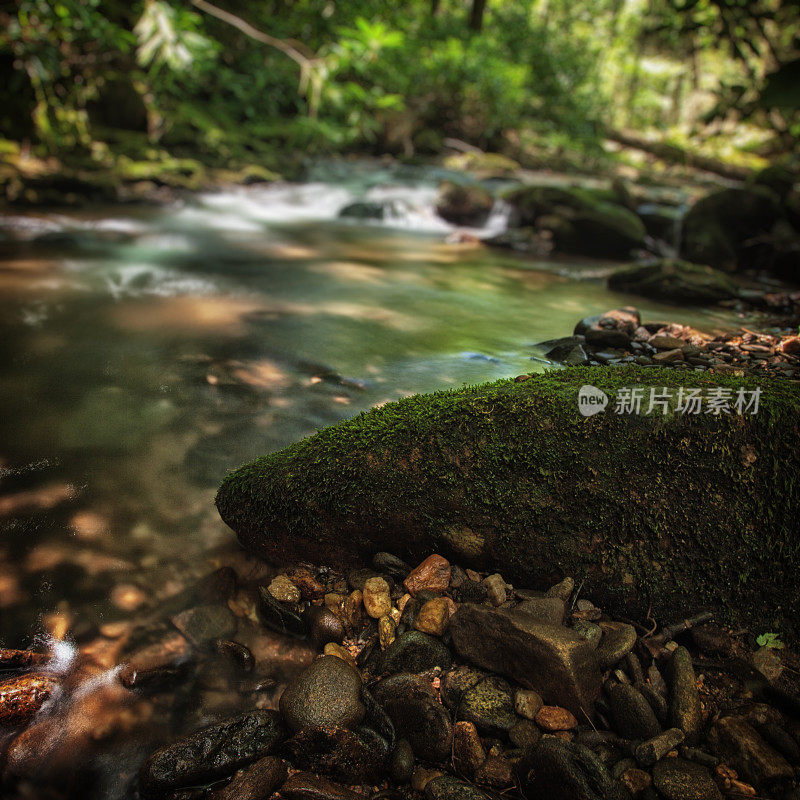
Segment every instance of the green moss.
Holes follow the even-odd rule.
[[[584,384],[593,384],[613,398],[622,386],[757,388],[758,380],[637,367],[619,368],[576,368],[547,372],[523,382],[509,381],[413,397],[374,409],[234,471],[224,481],[216,498],[220,513],[247,546],[269,557],[308,556],[312,547],[320,557],[339,559],[386,548],[409,557],[421,557],[438,548],[457,552],[447,533],[466,527],[484,542],[480,563],[500,569],[509,578],[542,587],[566,574],[587,580],[587,589],[613,609],[643,613],[651,603],[656,614],[681,615],[707,603],[748,614],[764,608],[763,593],[769,594],[769,613],[782,615],[792,628],[791,609],[798,587],[796,576],[800,553],[800,447],[800,387],[791,381],[763,381],[760,412],[753,416],[619,415],[610,410],[586,419],[577,412],[577,391]]]

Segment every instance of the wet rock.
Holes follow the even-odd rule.
[[[242,672],[251,672],[255,665],[255,660],[251,651],[243,645],[235,641],[224,639],[216,639],[211,643],[213,651],[237,666]]]
[[[566,606],[575,588],[575,583],[573,578],[568,576],[563,579],[558,583],[548,589],[546,595],[548,597],[554,597],[560,599]]]
[[[487,598],[490,604],[496,607],[501,605],[506,602],[507,596],[505,581],[500,574],[495,573],[485,578],[482,582],[487,592]]]
[[[383,772],[388,752],[388,744],[367,727],[356,731],[328,725],[303,729],[283,745],[291,763],[301,769],[332,776],[350,783],[378,780]]]
[[[753,666],[772,683],[776,682],[780,677],[785,669],[780,656],[773,648],[766,647],[762,647],[750,655],[750,661]]]
[[[453,731],[453,765],[457,773],[469,778],[474,778],[475,773],[486,759],[486,754],[475,724],[468,721],[460,721],[455,724]]]
[[[302,618],[308,631],[309,638],[313,646],[318,649],[324,647],[328,642],[341,643],[345,636],[346,631],[342,620],[326,606],[311,606],[303,613]]]
[[[452,737],[452,724],[449,714],[439,701],[438,696],[429,683],[419,676],[401,673],[382,680],[374,688],[373,693],[377,701],[391,719],[399,736],[408,740],[416,756],[422,759],[435,762],[445,759],[449,755]]]
[[[290,607],[279,602],[268,592],[267,587],[259,587],[258,614],[260,620],[264,626],[275,632],[300,638],[306,637],[306,627],[300,615]]]
[[[58,689],[58,682],[52,677],[47,675],[25,674],[0,683],[0,727],[14,727],[25,724],[31,720],[48,699],[54,696]]]
[[[392,607],[389,584],[382,577],[372,577],[365,581],[363,589],[363,601],[367,614],[374,619],[379,619],[389,614]]]
[[[209,796],[210,800],[264,800],[280,787],[287,777],[287,767],[280,759],[268,755],[241,771],[225,787],[213,791]]]
[[[728,716],[720,719],[713,725],[709,741],[715,752],[749,781],[757,785],[792,777],[794,773],[786,759],[768,745],[755,729],[746,721],[738,717]]]
[[[726,274],[710,266],[671,259],[664,259],[657,262],[625,268],[609,277],[607,286],[614,290],[679,304],[701,305],[717,303],[737,297],[737,287]]]
[[[444,632],[448,623],[453,606],[452,601],[447,598],[435,598],[425,603],[420,609],[414,622],[414,626],[418,631],[435,636],[441,636]]]
[[[634,626],[623,623],[603,622],[600,625],[603,635],[596,650],[596,655],[600,663],[601,669],[605,670],[613,666],[623,659],[633,648],[637,639],[637,634]]]
[[[533,598],[525,600],[518,605],[515,610],[521,614],[526,614],[533,621],[544,624],[549,625],[559,626],[563,624],[566,613],[564,601],[558,597],[552,596],[541,598]]]
[[[661,727],[650,705],[643,695],[633,686],[620,683],[611,687],[608,693],[608,700],[611,710],[615,729],[623,738],[637,740],[649,740],[661,733]]]
[[[281,796],[287,800],[364,800],[364,795],[353,791],[340,784],[309,772],[300,772],[291,776],[281,787]]]
[[[542,797],[551,800],[611,800],[615,797],[613,785],[606,769],[597,757],[586,747],[569,742],[565,742],[551,737],[542,739],[537,745],[527,750],[517,769],[523,795],[530,798]]]
[[[396,637],[396,625],[392,617],[388,616],[383,616],[378,621],[378,630],[379,642],[382,649],[385,649],[393,643]]]
[[[475,774],[475,781],[480,784],[491,787],[495,789],[505,789],[513,785],[514,781],[512,766],[504,757],[493,755],[488,757],[478,769]]]
[[[419,631],[413,630],[402,634],[385,650],[379,662],[379,671],[388,673],[407,672],[411,673],[422,672],[437,666],[443,669],[449,669],[452,663],[452,656],[449,649],[440,640]]]
[[[679,758],[668,758],[660,761],[653,767],[653,786],[665,800],[722,800],[722,795],[707,769],[701,765]]]
[[[292,583],[299,589],[302,599],[312,601],[318,599],[324,595],[326,591],[326,587],[318,580],[314,570],[310,566],[302,565],[291,570],[287,576]]]
[[[494,200],[490,192],[478,185],[467,185],[455,183],[451,181],[445,181],[440,185],[436,201],[436,210],[438,215],[449,222],[462,226],[481,227],[486,223],[493,206]]]
[[[451,619],[449,629],[456,649],[461,656],[474,664],[509,677],[524,687],[533,689],[540,694],[545,702],[563,706],[577,715],[591,714],[594,702],[600,691],[600,672],[593,650],[586,641],[567,629],[533,622],[524,614],[517,614],[512,610],[493,610],[469,604],[463,604]]]
[[[494,676],[485,678],[464,693],[458,706],[458,719],[473,722],[482,733],[494,736],[505,736],[517,721],[514,711],[513,691],[507,681]]]
[[[449,709],[455,710],[461,702],[464,693],[486,678],[486,674],[467,665],[461,665],[446,673],[441,679],[441,690],[442,700]]]
[[[424,768],[420,765],[416,765],[413,769],[411,781],[411,788],[416,792],[423,792],[430,781],[443,775],[442,770]]]
[[[299,588],[285,575],[277,575],[270,583],[267,588],[270,594],[277,600],[281,602],[295,603],[299,603],[301,599],[301,594]]]
[[[508,732],[509,739],[514,746],[523,750],[536,744],[540,739],[542,735],[540,729],[531,721],[527,719],[521,719]]]
[[[630,343],[631,339],[630,335],[623,330],[612,328],[605,328],[598,325],[588,328],[585,334],[586,344],[596,348],[615,348],[626,349]]]
[[[289,727],[295,731],[317,726],[352,727],[359,724],[364,718],[366,711],[361,699],[362,682],[359,673],[342,660],[333,656],[323,656],[316,660],[286,688],[280,700],[280,710]]]
[[[277,711],[253,710],[225,722],[206,727],[156,751],[145,762],[140,771],[140,786],[145,796],[159,795],[175,789],[203,783],[232,774],[236,770],[271,753],[287,734]]]
[[[534,345],[542,351],[546,359],[557,362],[563,362],[577,347],[582,347],[585,342],[585,337],[582,335],[574,335],[541,342]]]
[[[548,731],[564,731],[573,730],[578,727],[578,722],[574,715],[566,709],[556,706],[548,706],[546,705],[541,707],[537,713],[534,722],[542,729]]]
[[[391,779],[396,782],[402,784],[410,781],[414,766],[414,754],[410,744],[406,739],[400,739],[397,744],[391,758],[389,766],[389,771]]]
[[[698,737],[702,723],[701,706],[696,682],[696,678],[689,651],[684,647],[678,647],[673,654],[667,666],[667,680],[669,691],[669,718],[672,725],[683,730],[688,743],[692,744]]]
[[[531,227],[539,231],[548,231],[558,251],[579,255],[589,255],[597,257],[626,258],[632,250],[643,245],[646,234],[645,226],[636,214],[608,198],[590,190],[549,186],[525,186],[510,193],[506,199],[513,206],[515,227]]]
[[[353,668],[357,670],[357,664],[350,652],[340,645],[333,642],[329,642],[324,646],[323,653],[326,655],[334,656],[341,659]]]
[[[572,625],[572,630],[578,635],[583,638],[595,649],[598,647],[603,635],[603,631],[601,627],[595,623],[586,620],[576,619]]]
[[[649,740],[641,743],[636,749],[635,754],[637,761],[644,766],[650,766],[654,764],[674,749],[684,741],[684,734],[682,730],[678,728],[672,728],[661,733]]]
[[[779,198],[766,187],[747,187],[723,189],[713,192],[693,205],[684,218],[682,241],[682,256],[696,263],[727,269],[745,268],[752,265],[765,255],[764,250],[768,245],[770,237],[764,235],[770,233],[781,216]]]
[[[380,573],[391,575],[394,579],[402,579],[411,572],[411,567],[401,559],[387,552],[380,552],[375,554],[372,560],[372,566]]]
[[[348,204],[339,211],[338,216],[341,218],[361,220],[383,220],[394,211],[394,205],[390,202],[385,203],[372,201],[359,201]]]
[[[474,786],[450,776],[442,775],[429,781],[425,787],[425,800],[489,800],[487,795]]]
[[[24,650],[0,648],[0,669],[25,669],[45,665],[52,657],[48,654],[35,652],[31,650]]]
[[[172,624],[191,642],[198,647],[208,646],[214,639],[227,639],[236,631],[236,621],[227,607],[217,604],[194,607],[171,617]]]
[[[534,720],[536,714],[543,705],[542,697],[536,692],[528,689],[517,689],[515,693],[514,702],[514,710],[520,716],[528,720]]]
[[[448,560],[437,554],[433,554],[427,558],[408,575],[404,582],[404,586],[410,594],[415,596],[421,591],[425,590],[442,593],[448,589],[451,578],[451,567]]]

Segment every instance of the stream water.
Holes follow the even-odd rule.
[[[541,369],[531,344],[570,333],[579,317],[635,302],[648,320],[671,319],[711,330],[732,322],[724,312],[687,311],[609,292],[601,279],[610,265],[596,262],[536,262],[454,239],[455,228],[436,217],[433,199],[441,173],[346,168],[305,184],[251,187],[202,195],[164,208],[110,207],[0,217],[0,646],[23,647],[46,635],[69,642],[94,641],[98,633],[114,639],[114,625],[175,594],[207,567],[207,554],[232,541],[213,506],[214,489],[227,470],[371,406],[417,392],[486,381]],[[356,199],[387,203],[385,219],[365,222],[338,218],[339,211]],[[504,212],[499,206],[487,230],[470,232],[480,237],[503,228]]]

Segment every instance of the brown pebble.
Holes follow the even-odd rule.
[[[476,772],[486,759],[486,753],[474,723],[466,721],[460,721],[455,724],[453,731],[453,765],[458,773],[469,778],[473,778]]]
[[[434,554],[427,558],[409,573],[404,582],[404,586],[409,593],[415,596],[419,591],[445,592],[449,586],[451,577],[451,567],[449,561],[440,555]]]
[[[567,731],[577,728],[578,722],[574,715],[568,710],[564,708],[556,706],[542,706],[536,714],[535,719],[536,724],[541,728],[548,731]]]
[[[28,674],[0,683],[0,726],[7,727],[14,727],[29,722],[48,699],[54,694],[58,687],[57,682],[52,678],[44,675]]]
[[[287,777],[287,767],[281,760],[272,756],[268,756],[257,761],[245,769],[238,772],[230,782],[225,786],[212,792],[209,796],[210,800],[261,800],[268,797],[283,784]]]
[[[486,759],[476,772],[475,779],[477,783],[499,789],[505,789],[514,784],[512,764],[500,755],[492,755]]]
[[[444,632],[452,612],[453,602],[448,598],[441,597],[430,600],[422,605],[414,621],[414,628],[424,633],[432,635],[441,636]]]
[[[49,654],[39,653],[29,650],[6,649],[0,648],[0,668],[17,669],[22,669],[36,666],[40,666],[48,662],[50,658]]]

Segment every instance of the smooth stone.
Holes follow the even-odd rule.
[[[422,672],[438,666],[446,670],[452,665],[452,656],[449,649],[438,639],[416,630],[412,630],[401,634],[384,652],[379,662],[379,672],[384,673],[411,672],[410,673]]]
[[[397,744],[391,758],[389,768],[390,776],[396,783],[407,783],[410,781],[414,766],[414,754],[410,744],[406,739],[400,739]]]
[[[263,800],[268,797],[283,784],[287,776],[287,768],[283,761],[273,756],[266,756],[235,775],[231,782],[222,788],[214,791],[209,796],[210,800]]]
[[[635,753],[636,760],[643,766],[651,766],[661,759],[678,746],[683,743],[685,737],[683,731],[678,728],[671,728],[642,743],[636,748]]]
[[[496,573],[485,578],[482,582],[487,592],[487,598],[490,604],[496,607],[502,605],[507,599],[506,585],[505,581],[500,574]]]
[[[475,774],[475,781],[479,784],[487,786],[496,789],[505,789],[513,785],[514,781],[512,765],[509,761],[502,757],[497,755],[490,755],[477,770]]]
[[[625,623],[603,622],[599,624],[603,634],[595,651],[602,670],[606,670],[618,663],[633,649],[637,640],[637,632],[633,626]]]
[[[516,606],[515,610],[519,613],[523,613],[527,615],[534,621],[539,623],[557,626],[563,625],[566,613],[566,609],[564,601],[558,597],[554,596],[540,598],[534,598],[525,600]]]
[[[347,573],[347,582],[351,591],[363,591],[366,581],[374,577],[381,577],[380,573],[373,569],[367,568],[358,568]]]
[[[140,787],[145,794],[161,794],[183,787],[200,784],[229,775],[238,769],[269,754],[286,736],[286,730],[277,711],[254,710],[217,724],[206,727],[155,751],[143,764],[140,774]]]
[[[449,629],[455,649],[465,659],[478,666],[509,677],[522,686],[536,690],[547,703],[563,706],[582,718],[593,713],[594,701],[600,692],[601,674],[594,650],[586,641],[567,628],[540,624],[532,621],[524,614],[518,614],[513,610],[494,610],[470,604],[462,604],[451,619]]]
[[[748,722],[736,716],[730,716],[719,719],[713,726],[709,740],[714,751],[746,779],[756,785],[765,784],[792,777],[794,772],[791,766],[782,755],[772,748]]]
[[[660,760],[653,768],[653,786],[665,800],[722,800],[722,795],[708,770],[703,766],[681,758],[669,758]]]
[[[227,607],[219,604],[209,604],[188,609],[170,618],[172,623],[188,640],[198,647],[203,647],[209,644],[213,639],[227,639],[236,632],[236,620]]]
[[[476,685],[487,677],[486,673],[477,670],[467,665],[461,665],[444,674],[441,681],[441,694],[444,704],[452,710],[456,709],[461,702],[464,693]]]
[[[285,744],[284,748],[292,764],[301,769],[323,774],[351,783],[378,780],[383,773],[388,753],[388,744],[373,731],[364,727],[355,731],[327,725],[303,729]]]
[[[364,718],[366,710],[361,698],[362,679],[359,673],[344,661],[334,656],[325,655],[317,659],[286,688],[280,700],[280,710],[289,727],[296,732],[308,727],[327,725],[346,728],[358,725]]]
[[[387,552],[379,552],[374,555],[372,561],[372,566],[380,573],[391,575],[394,579],[401,579],[408,575],[412,568],[401,559]]]
[[[534,722],[541,728],[547,731],[567,731],[576,729],[578,726],[578,721],[572,713],[564,708],[556,706],[548,706],[546,705],[541,707],[537,713]]]
[[[344,638],[346,633],[343,621],[327,606],[309,606],[307,610],[303,613],[302,618],[307,628],[309,638],[314,647],[320,649],[330,642],[340,644]]]
[[[458,719],[472,722],[484,734],[494,736],[505,736],[517,721],[514,711],[513,691],[508,682],[501,678],[491,676],[484,679],[464,693],[458,707]]]
[[[566,605],[570,598],[575,588],[575,583],[573,578],[568,576],[563,579],[558,583],[548,589],[546,595],[548,597],[554,597],[559,599]]]
[[[364,800],[364,795],[332,781],[308,772],[300,772],[291,776],[281,787],[280,795],[287,800]]]
[[[546,798],[550,800],[611,800],[615,798],[612,782],[604,765],[592,751],[581,745],[548,736],[526,751],[517,768],[523,795],[529,798]]]
[[[475,773],[486,759],[486,754],[476,726],[473,722],[465,721],[457,721],[453,730],[452,762],[457,773],[473,779]]]
[[[532,689],[516,689],[514,701],[514,710],[520,716],[528,720],[533,720],[539,710],[544,704],[540,695]]]
[[[661,733],[661,727],[650,705],[644,696],[635,687],[621,683],[617,683],[607,692],[615,729],[623,738],[637,740],[648,740]]]
[[[489,800],[489,796],[473,785],[449,776],[442,775],[431,780],[425,785],[425,794],[426,800]]]
[[[584,620],[575,620],[572,625],[572,630],[587,641],[595,650],[598,646],[603,636],[603,631],[601,627],[595,623]]]
[[[414,628],[424,633],[436,636],[441,636],[444,632],[448,623],[451,611],[451,601],[447,598],[442,597],[428,600],[419,610],[414,622]]]
[[[299,588],[285,575],[282,574],[275,577],[270,583],[267,588],[270,594],[277,600],[281,602],[295,603],[299,603],[301,599],[301,593]]]
[[[542,735],[540,730],[531,720],[523,719],[517,722],[509,731],[508,735],[511,742],[515,747],[523,749],[533,746],[540,740]]]
[[[275,632],[300,638],[306,637],[306,626],[301,616],[291,607],[276,600],[269,592],[266,587],[262,586],[259,588],[258,607],[258,617],[262,624],[267,628]]]
[[[669,691],[669,717],[671,725],[683,730],[688,744],[693,744],[698,737],[702,724],[702,720],[700,700],[696,682],[696,678],[689,651],[685,647],[679,646],[674,652],[667,665],[666,678]]]
[[[384,650],[388,647],[395,641],[397,626],[394,620],[391,616],[383,616],[378,621],[378,634],[380,646]]]
[[[357,664],[351,653],[342,646],[333,642],[325,644],[323,651],[324,655],[330,655],[341,659],[353,668],[357,670]]]
[[[389,584],[382,577],[372,577],[365,581],[363,589],[363,603],[368,615],[376,620],[389,614],[392,607]]]
[[[416,596],[420,591],[425,590],[442,593],[448,589],[451,578],[451,566],[448,560],[436,553],[427,558],[411,571],[404,581],[405,588],[411,595]]]
[[[450,716],[439,700],[437,693],[428,682],[419,676],[406,673],[400,673],[381,680],[373,689],[375,699],[391,719],[399,737],[407,739],[417,757],[427,761],[436,762],[443,760],[449,756],[452,738],[452,724]]]

